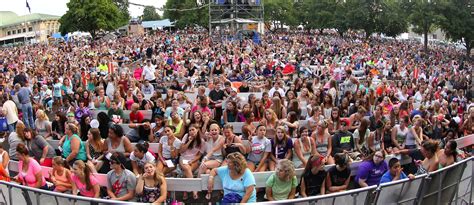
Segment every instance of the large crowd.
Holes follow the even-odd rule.
[[[348,32],[343,38],[330,31],[306,33],[292,32],[263,35],[259,45],[248,39],[229,41],[214,41],[205,34],[191,31],[178,31],[123,37],[115,40],[90,42],[82,41],[44,45],[28,45],[0,49],[0,128],[5,146],[0,149],[0,179],[16,181],[27,186],[90,197],[142,202],[166,202],[169,198],[165,177],[195,178],[209,173],[208,193],[183,193],[183,200],[212,199],[215,176],[221,178],[224,189],[221,202],[257,202],[257,192],[265,192],[264,200],[280,200],[320,195],[379,184],[437,170],[470,155],[470,151],[457,149],[456,138],[474,134],[474,113],[472,77],[472,61],[462,59],[465,52],[446,45],[432,45],[426,53],[419,42],[376,38],[363,39],[356,33]],[[267,179],[265,191],[256,188],[253,172],[275,172]],[[10,176],[8,167],[11,160],[18,161],[18,174]],[[107,187],[100,187],[96,174],[107,174]],[[361,161],[355,177],[351,177],[350,162]],[[411,156],[412,163],[401,166],[399,159],[404,155]],[[49,178],[44,178],[41,170],[45,167],[53,167]],[[304,169],[301,179],[297,178],[295,169]],[[59,139],[59,151],[49,143]],[[152,143],[158,143],[158,150],[149,148]],[[323,166],[336,164],[327,171]],[[242,133],[235,133],[237,125]],[[240,94],[250,92],[247,98]]]

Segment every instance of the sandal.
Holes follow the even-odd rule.
[[[209,200],[211,199],[211,192],[208,192],[205,197],[208,201]]]
[[[193,193],[193,198],[194,200],[198,200],[199,198],[199,197],[198,193],[194,192]]]
[[[188,193],[187,192],[183,192],[183,201],[189,200],[188,199]]]

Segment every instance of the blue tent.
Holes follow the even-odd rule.
[[[54,33],[54,35],[53,33],[51,37],[56,38],[54,39],[63,38],[61,34],[62,33]]]

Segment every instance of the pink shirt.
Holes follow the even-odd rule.
[[[79,191],[81,196],[92,197],[96,196],[93,189],[87,191],[86,184],[81,182],[79,178],[75,175],[72,176],[72,181],[76,186]],[[91,174],[90,179],[92,186],[98,184],[98,181],[94,175],[92,175]]]
[[[34,187],[36,185],[37,181],[35,175],[42,172],[42,168],[41,167],[37,161],[32,159],[29,160],[28,167],[28,168],[26,172],[23,172],[23,161],[19,161],[19,163],[18,167],[20,172],[18,176],[23,182],[23,184],[25,184],[30,187]],[[46,183],[46,181],[43,175],[42,176],[42,182],[41,186],[44,186]]]

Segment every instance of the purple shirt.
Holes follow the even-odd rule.
[[[379,165],[375,165],[373,161],[371,160],[369,161],[364,161],[359,165],[357,174],[355,179],[357,184],[358,184],[359,179],[366,179],[366,183],[370,186],[379,184],[380,180],[383,175],[388,169],[387,163],[383,160]]]

